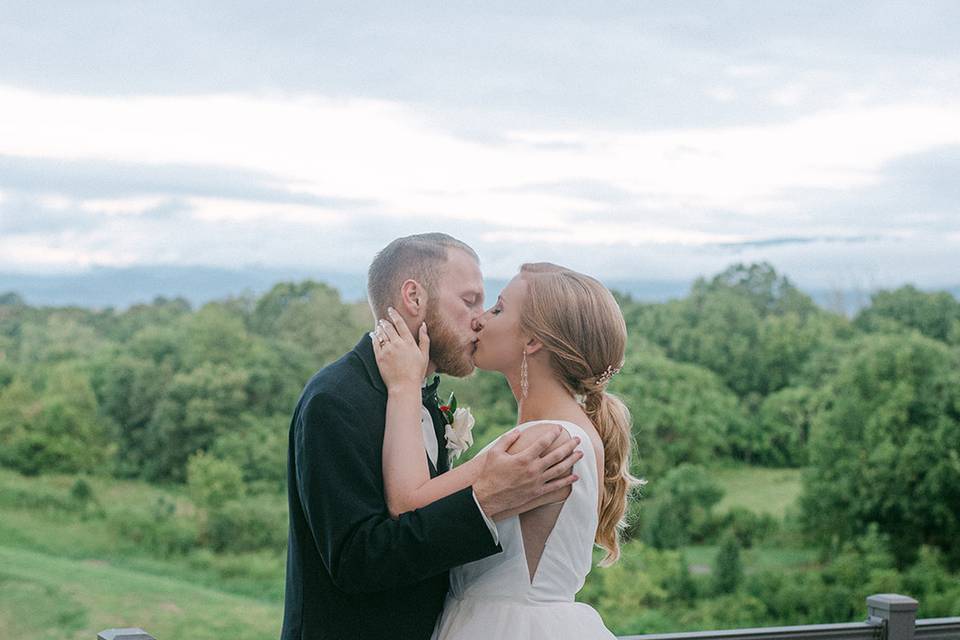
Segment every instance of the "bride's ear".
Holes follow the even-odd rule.
[[[398,308],[402,315],[418,320],[425,317],[426,307],[428,297],[425,288],[415,280],[411,279],[406,279],[401,286],[401,295],[400,304]]]
[[[527,342],[525,346],[525,351],[528,356],[530,356],[536,353],[543,348],[543,343],[535,338],[530,338]]]

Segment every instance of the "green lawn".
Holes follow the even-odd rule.
[[[140,626],[159,638],[217,639],[226,637],[239,640],[278,637],[282,617],[283,557],[275,553],[215,554],[200,549],[185,556],[158,557],[117,535],[105,517],[83,517],[72,505],[69,495],[75,476],[24,477],[7,470],[0,470],[0,638],[60,639],[73,638],[92,640],[97,632],[109,627]],[[148,509],[161,497],[177,504],[177,510],[189,513],[192,507],[177,488],[157,488],[141,482],[88,477],[101,508],[108,514],[120,509]]]
[[[110,627],[139,626],[161,639],[188,638],[195,640],[229,638],[238,640],[277,637],[282,616],[282,606],[205,588],[180,580],[147,574],[112,565],[104,560],[74,560],[23,549],[0,546],[0,637],[38,640],[93,639],[97,632]]]
[[[794,503],[801,493],[801,485],[802,469],[776,469],[744,466],[712,469],[711,473],[726,493],[716,509],[721,513],[737,506],[746,508],[756,513],[768,513],[779,518],[783,517],[788,507]]]
[[[150,575],[170,578],[270,603],[282,602],[284,588],[285,554],[267,551],[215,554],[205,549],[197,549],[186,555],[159,556],[133,541],[118,535],[108,519],[103,517],[84,518],[77,512],[69,509],[69,490],[77,478],[57,475],[28,478],[0,468],[0,546],[21,548],[50,556],[76,560],[108,559],[111,565]],[[177,503],[178,513],[191,513],[192,506],[177,489],[157,488],[142,482],[88,477],[100,504],[107,514],[126,509],[148,509],[160,498]]]
[[[85,518],[70,495],[76,476],[45,476],[30,478],[0,468],[0,638],[63,639],[74,638],[92,640],[100,630],[115,626],[140,626],[162,640],[177,638],[200,640],[229,637],[238,640],[277,637],[282,618],[284,558],[280,550],[235,554],[215,554],[206,549],[193,549],[188,554],[161,556],[118,534],[111,522],[131,511],[150,511],[159,501],[175,504],[178,517],[192,518],[193,506],[180,487],[156,487],[142,482],[100,478],[87,478],[100,510]],[[739,506],[780,517],[800,492],[800,471],[741,467],[712,470],[725,492],[719,511]],[[805,549],[745,549],[744,566],[748,572],[765,569],[801,570],[815,564],[814,553]],[[709,570],[716,554],[716,547],[696,546],[685,549],[687,560],[698,574]]]
[[[742,551],[742,559],[746,572],[769,570],[785,570],[809,568],[816,565],[817,559],[817,551],[810,549],[751,548]],[[719,548],[714,545],[691,545],[683,549],[688,564],[694,568],[712,567]]]

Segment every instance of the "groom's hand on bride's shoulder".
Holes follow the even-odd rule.
[[[474,485],[474,492],[483,511],[495,521],[547,503],[565,499],[578,477],[572,473],[573,466],[584,454],[576,449],[580,442],[579,438],[572,437],[559,425],[543,423],[531,427],[523,431],[515,430],[502,437],[484,456],[484,464]]]

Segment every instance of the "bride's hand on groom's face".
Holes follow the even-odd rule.
[[[429,362],[429,340],[425,323],[419,326],[419,344],[410,331],[402,317],[391,306],[388,310],[389,319],[379,320],[375,331],[370,334],[373,344],[375,357],[383,379],[388,391],[394,391],[408,387],[420,388]]]

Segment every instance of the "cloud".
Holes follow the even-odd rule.
[[[79,199],[111,199],[149,196],[182,197],[190,196],[215,197],[262,202],[308,205],[330,208],[352,209],[373,204],[373,202],[319,195],[295,190],[281,179],[268,173],[224,165],[124,162],[92,158],[79,159],[0,155],[0,189],[23,193],[61,195]]]
[[[89,264],[104,253],[115,245],[119,262],[165,263],[199,256],[221,266],[252,259],[268,264],[345,263],[387,242],[386,228],[402,235],[421,227],[473,229],[477,240],[495,248],[497,264],[505,264],[534,236],[540,244],[627,260],[642,246],[701,247],[711,255],[806,239],[819,245],[845,238],[902,237],[909,229],[902,218],[904,199],[885,204],[891,224],[873,225],[864,212],[909,182],[919,194],[927,180],[947,181],[951,171],[936,173],[960,144],[960,104],[902,104],[819,113],[785,123],[738,127],[625,132],[593,128],[511,130],[498,142],[466,141],[434,127],[427,116],[407,105],[371,101],[229,95],[117,98],[37,93],[0,87],[0,98],[13,116],[0,124],[0,186],[11,203],[25,208],[9,227],[32,237],[16,240],[36,250],[12,254],[28,268],[46,242],[55,258],[36,258],[43,266],[72,259]],[[70,217],[41,202],[55,196],[68,202]],[[603,259],[604,269],[625,269]],[[957,210],[946,201],[942,216]],[[38,234],[44,225],[50,227],[47,240]]]
[[[466,10],[454,4],[290,3],[282,12],[247,0],[141,5],[41,1],[9,7],[0,32],[5,47],[0,66],[0,263],[22,269],[67,269],[96,264],[164,263],[358,265],[393,236],[429,229],[452,229],[479,246],[490,269],[508,276],[521,260],[544,256],[612,274],[651,273],[667,279],[722,268],[730,259],[776,258],[818,279],[858,268],[875,275],[879,259],[920,261],[901,269],[950,268],[943,259],[957,242],[960,97],[960,43],[954,32],[960,6],[952,2],[807,2],[787,7],[763,2],[676,3],[620,2],[586,5],[484,3]]]
[[[896,157],[877,168],[875,180],[866,185],[840,190],[828,189],[790,189],[783,194],[783,199],[792,203],[794,215],[807,220],[814,218],[821,222],[821,228],[836,233],[880,234],[892,238],[916,238],[960,234],[960,186],[956,177],[960,172],[960,145],[945,145]]]
[[[15,194],[7,194],[0,202],[0,233],[5,236],[23,234],[54,234],[69,231],[73,232],[90,230],[99,225],[97,220],[78,208],[74,202],[67,200],[58,201],[50,198],[25,198]]]
[[[799,116],[800,110],[836,108],[844,92],[880,92],[905,96],[956,75],[958,6],[952,2],[807,2],[784,7],[779,3],[749,2],[687,3],[620,2],[559,4],[554,2],[459,4],[346,2],[290,2],[280,11],[255,1],[166,2],[162,5],[39,1],[5,8],[0,78],[7,83],[43,91],[113,95],[287,92],[394,101],[460,114],[459,120],[494,130],[507,126],[604,122],[606,126],[655,128],[773,122]],[[806,84],[808,97],[803,103],[769,104],[761,99],[798,78]],[[703,101],[703,91],[728,72],[736,102]],[[941,84],[940,95],[958,90]]]
[[[827,243],[838,243],[849,244],[871,242],[883,240],[883,236],[879,235],[870,236],[800,237],[782,237],[764,238],[750,241],[730,243],[718,243],[715,247],[737,251],[751,249],[782,247],[793,245],[803,245]]]

